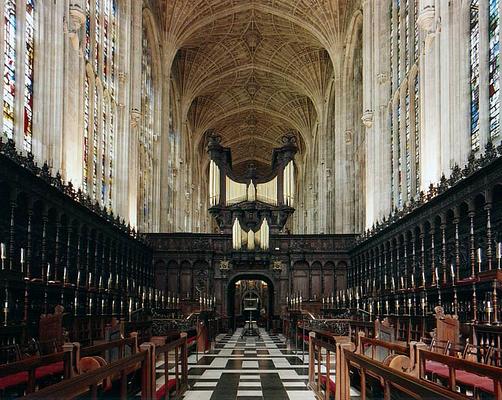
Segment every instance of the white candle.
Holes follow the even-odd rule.
[[[500,242],[497,244],[496,257],[499,261],[502,257],[502,242]]]
[[[435,267],[435,273],[436,283],[439,284],[439,280],[438,269],[439,268]]]
[[[480,263],[481,265],[482,259],[482,252],[481,248],[478,248],[477,254],[478,258],[478,263]]]
[[[25,262],[25,253],[24,248],[21,248],[20,253],[20,262],[23,263]]]
[[[65,284],[67,280],[67,268],[65,265],[63,273],[63,280]]]
[[[455,265],[451,264],[451,273],[452,281],[454,281],[455,277],[454,266]]]
[[[80,281],[81,274],[80,269],[77,274],[77,286],[79,285]]]
[[[5,260],[6,258],[6,247],[5,243],[0,243],[0,258],[1,260]]]
[[[50,279],[50,271],[51,267],[50,263],[47,263],[47,279]]]

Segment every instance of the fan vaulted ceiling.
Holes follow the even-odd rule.
[[[333,50],[340,41],[350,18],[355,1],[349,0],[161,0],[159,14],[164,17],[162,23],[167,39],[177,50],[172,67],[172,78],[180,91],[182,116],[190,125],[195,143],[202,144],[205,131],[212,129],[222,136],[222,144],[231,147],[234,166],[242,170],[246,164],[252,161],[259,165],[269,164],[273,148],[279,146],[281,136],[288,132],[295,131],[303,149],[309,146],[322,113],[333,75]]]

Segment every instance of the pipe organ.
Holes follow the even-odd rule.
[[[210,204],[211,206],[215,206],[219,202],[220,192],[220,171],[218,165],[212,160],[210,160],[209,186],[209,190]]]
[[[226,197],[225,204],[230,205],[238,203],[244,201],[253,201],[249,199],[249,195],[252,190],[251,188],[252,184],[247,185],[246,183],[242,183],[236,182],[227,176],[226,179]]]
[[[232,241],[234,250],[241,250],[245,249],[250,251],[257,250],[267,251],[269,249],[270,235],[270,231],[268,222],[266,218],[264,218],[257,231],[250,230],[246,232],[241,226],[237,217],[234,221],[232,231]]]
[[[283,140],[283,146],[275,149],[272,154],[272,162],[269,170],[258,174],[253,162],[249,164],[246,172],[240,175],[235,173],[232,166],[230,149],[222,146],[220,142],[221,138],[217,135],[209,135],[208,150],[210,158],[209,175],[210,191],[210,207],[209,211],[215,219],[222,233],[232,233],[233,247],[234,251],[269,251],[269,234],[276,234],[281,232],[289,217],[294,211],[293,207],[295,192],[294,159],[297,149],[294,135],[284,135]]]
[[[277,205],[277,192],[278,194],[277,185],[277,181],[278,183],[277,176],[270,181],[262,184],[258,184],[256,190],[257,194],[256,196],[257,200],[261,201],[268,204]]]
[[[294,203],[295,188],[294,173],[294,164],[291,160],[287,165],[284,170],[284,204],[293,207]]]

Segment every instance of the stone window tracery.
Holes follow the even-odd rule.
[[[419,72],[418,68],[420,55],[419,40],[419,30],[417,24],[417,7],[415,1],[407,0],[392,0],[390,12],[390,46],[391,94],[390,137],[392,208],[401,208],[414,197],[418,194],[420,186],[420,135]]]
[[[154,76],[152,68],[153,62],[152,48],[150,42],[147,28],[143,26],[142,45],[141,108],[141,119],[139,149],[139,172],[140,176],[139,183],[139,225],[143,230],[147,231],[151,228],[152,222],[152,211],[153,159],[154,137],[155,137],[154,118],[156,91]]]
[[[114,169],[114,150],[116,135],[116,76],[115,72],[116,68],[117,16],[117,0],[86,0],[86,16],[85,27],[84,52],[86,63],[86,76],[84,84],[84,102],[83,179],[83,189],[92,199],[107,207],[112,207]]]

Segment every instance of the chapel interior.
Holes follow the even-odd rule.
[[[176,399],[197,400],[502,399],[502,141],[501,0],[0,0],[0,94],[3,104],[0,125],[0,399]]]

